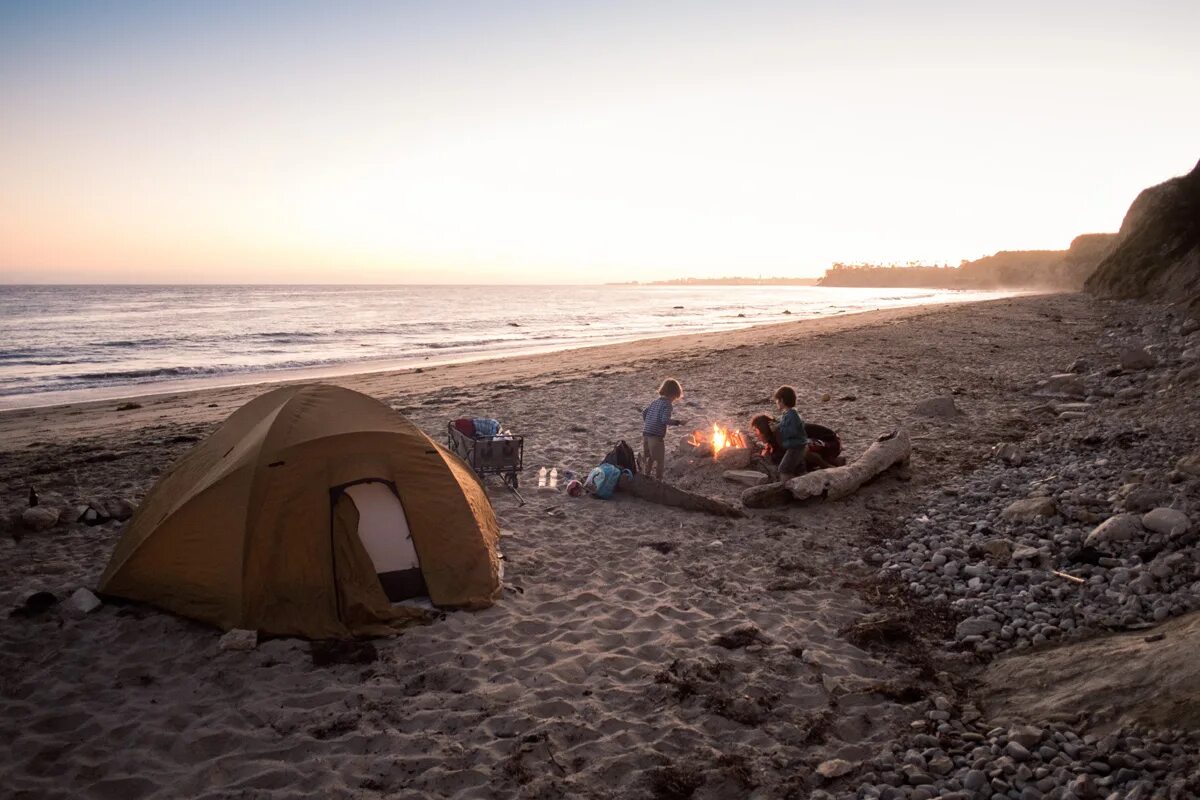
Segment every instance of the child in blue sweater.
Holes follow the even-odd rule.
[[[787,386],[782,386],[775,392],[774,396],[778,409],[782,412],[778,432],[780,443],[784,451],[783,457],[779,464],[780,481],[785,482],[805,472],[806,453],[808,442],[804,423],[796,409],[797,397],[794,388]]]
[[[673,379],[667,379],[660,385],[658,398],[642,411],[643,421],[643,458],[642,471],[646,474],[653,474],[658,480],[662,480],[665,458],[665,435],[668,426],[681,424],[671,418],[673,402],[681,398],[683,393],[680,383]]]

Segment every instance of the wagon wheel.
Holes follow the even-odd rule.
[[[519,480],[517,472],[514,470],[503,475],[502,479],[509,489],[516,496],[521,506],[525,505],[525,499],[518,490]]]

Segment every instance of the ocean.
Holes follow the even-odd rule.
[[[962,302],[1002,296],[998,293],[903,289],[826,288],[803,286],[0,286],[0,408],[30,407],[208,386],[419,366],[547,351],[658,336],[727,330],[759,324],[926,303]]]

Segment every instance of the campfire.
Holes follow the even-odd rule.
[[[703,430],[695,430],[687,440],[690,445],[699,450],[709,450],[714,458],[718,458],[722,451],[730,448],[745,449],[749,446],[746,437],[740,432],[715,423],[711,427],[711,432]]]

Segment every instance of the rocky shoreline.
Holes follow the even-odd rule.
[[[920,512],[897,524],[897,532],[867,556],[884,575],[900,581],[915,598],[948,607],[958,620],[950,647],[967,663],[985,663],[1007,651],[1037,650],[1118,631],[1146,631],[1146,642],[1162,641],[1154,625],[1200,608],[1200,349],[1200,325],[1192,318],[1175,319],[1156,308],[1125,304],[1112,307],[1096,364],[1078,358],[1065,372],[1018,390],[1037,400],[1026,403],[1025,417],[1037,434],[996,444],[990,463],[934,492]],[[1200,737],[1195,730],[1144,730],[1120,728],[1104,735],[1091,732],[1109,711],[1080,696],[1077,721],[993,727],[974,704],[940,696],[932,700],[918,733],[872,762],[854,796],[864,798],[1061,800],[1194,797],[1200,794]]]

